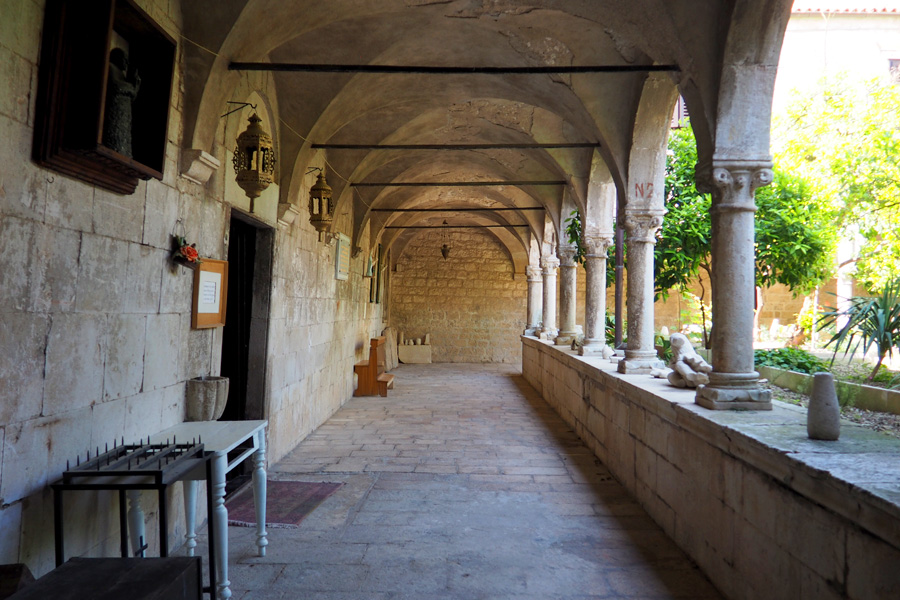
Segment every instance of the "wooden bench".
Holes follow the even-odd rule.
[[[370,339],[369,360],[358,362],[353,368],[358,377],[358,384],[353,396],[371,396],[376,394],[386,398],[388,389],[392,389],[394,376],[385,372],[385,338],[383,336]]]

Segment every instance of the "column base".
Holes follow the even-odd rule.
[[[759,387],[743,388],[728,388],[712,387],[708,385],[702,385],[697,388],[695,403],[710,410],[772,410],[771,391]]]
[[[657,358],[649,359],[638,359],[630,358],[626,357],[618,362],[617,371],[622,374],[632,374],[649,373],[655,369],[665,367],[665,363]]]
[[[598,356],[606,359],[614,355],[614,351],[601,340],[593,340],[585,339],[584,344],[578,349],[578,354],[582,356]]]
[[[554,340],[554,345],[571,345],[578,337],[580,335],[579,332],[564,332],[560,331]]]
[[[524,330],[522,335],[528,336],[539,337],[540,333],[540,326],[530,326]]]
[[[558,330],[553,329],[553,330],[542,331],[539,336],[540,340],[545,340],[553,342],[558,335]]]

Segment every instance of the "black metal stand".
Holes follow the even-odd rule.
[[[209,563],[210,585],[202,591],[209,593],[211,600],[216,600],[216,568],[215,543],[216,535],[211,517],[213,513],[212,454],[204,451],[202,444],[181,444],[173,443],[149,444],[149,437],[147,443],[139,445],[115,445],[113,449],[97,455],[83,463],[79,461],[75,468],[67,468],[61,480],[51,484],[54,494],[54,521],[56,566],[65,563],[64,536],[63,492],[74,490],[113,490],[118,491],[120,535],[120,553],[123,558],[128,558],[128,538],[127,515],[125,503],[126,492],[130,490],[156,490],[158,495],[160,552],[161,557],[168,557],[168,529],[166,499],[166,491],[171,484],[184,479],[197,478],[196,471],[202,465],[205,469],[207,489],[207,508],[209,517]]]

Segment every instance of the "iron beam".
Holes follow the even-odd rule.
[[[235,62],[229,64],[228,69],[234,71],[306,72],[311,73],[341,73],[457,75],[461,74],[508,75],[563,74],[668,72],[677,72],[681,69],[676,65],[608,65],[513,67],[439,66],[394,65],[314,64],[267,62]]]
[[[551,180],[547,181],[474,181],[452,182],[355,182],[350,184],[351,187],[475,187],[498,186],[562,186],[567,185],[567,181],[557,180]]]
[[[471,150],[509,149],[520,150],[543,149],[598,148],[602,144],[594,142],[585,142],[583,143],[560,143],[486,144],[342,144],[316,143],[312,144],[312,149],[353,150],[435,150],[448,151]]]

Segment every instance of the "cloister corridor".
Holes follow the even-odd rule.
[[[252,528],[230,527],[230,577],[235,600],[316,599],[474,599],[719,598],[719,594],[702,573],[658,527],[524,379],[517,365],[446,364],[402,365],[394,370],[396,385],[387,398],[355,397],[269,471],[269,479],[342,482],[346,484],[303,521],[299,529],[270,529],[267,557],[256,557]]]

